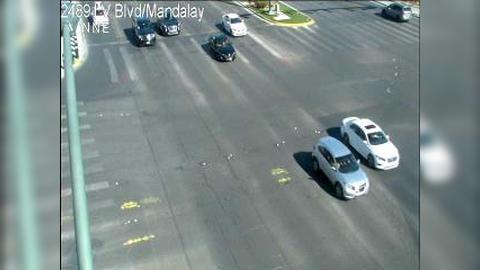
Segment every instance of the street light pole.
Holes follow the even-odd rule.
[[[70,46],[70,20],[67,20],[63,28],[64,46],[64,63],[66,86],[67,112],[70,168],[72,183],[73,204],[74,208],[75,231],[78,263],[80,270],[93,270],[93,264],[89,224],[88,209],[83,166],[78,113],[77,106],[75,80],[73,66],[72,50]]]

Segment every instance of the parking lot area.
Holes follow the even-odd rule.
[[[400,23],[382,17],[380,7],[369,1],[286,1],[316,21],[311,26],[283,27],[267,24],[236,2],[208,1],[180,2],[205,8],[202,21],[183,19],[181,35],[168,37],[158,35],[154,47],[136,47],[133,41],[131,19],[110,17],[110,34],[87,34],[88,58],[75,74],[89,209],[94,262],[97,269],[187,269],[191,270],[236,269],[402,269],[417,269],[419,264],[419,187],[418,164],[419,18]],[[384,171],[369,168],[363,158],[360,165],[369,177],[370,193],[349,201],[339,200],[325,175],[312,172],[311,148],[321,136],[329,135],[340,139],[341,119],[350,116],[370,118],[381,126],[390,136],[401,156],[400,167]],[[62,269],[74,269],[76,262],[74,230],[65,110],[62,106]],[[234,62],[225,63],[214,60],[206,46],[209,36],[223,31],[221,16],[226,13],[238,13],[245,21],[249,31],[245,37],[229,38],[238,53]],[[124,1],[130,6],[140,3]],[[177,5],[169,1],[164,5]]]

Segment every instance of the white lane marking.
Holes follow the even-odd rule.
[[[248,58],[242,53],[240,53],[237,49],[237,58],[239,59],[247,65],[250,65],[250,62]]]
[[[214,71],[223,82],[227,85],[227,89],[232,93],[235,98],[241,101],[246,101],[246,98],[238,87],[221,71],[217,65],[219,63],[215,63],[214,60],[209,57],[204,53],[203,49],[200,44],[197,43],[193,38],[189,38],[190,42],[194,44],[194,45],[201,53],[205,57],[208,64]]]
[[[125,47],[124,48],[123,46],[119,48],[121,55],[125,63],[125,65],[126,67],[131,80],[135,82],[138,78],[137,74],[133,65],[133,62]]]
[[[321,47],[326,50],[331,52],[335,50],[320,39],[316,38],[315,38],[309,34],[304,32],[305,27],[304,29],[299,29],[299,31],[301,34],[305,36],[305,38],[316,45]],[[313,29],[307,28],[308,29],[314,33],[316,33]]]
[[[396,30],[402,31],[406,31],[405,32],[406,35],[407,33],[413,36],[418,36],[418,29],[416,32],[415,29],[408,28],[408,30],[405,26],[405,23],[401,23],[393,22],[387,19],[383,20],[377,20],[377,22],[387,25],[391,27]]]
[[[376,32],[384,33],[383,34],[383,35],[388,37],[388,40],[391,40],[395,42],[407,43],[408,44],[412,43],[411,41],[407,40],[404,39],[398,36],[384,28],[378,27],[374,25],[370,22],[368,22],[363,25],[363,27],[365,27],[371,29]]]
[[[259,37],[257,35],[250,31],[248,34],[248,36],[249,36],[266,50],[273,56],[279,59],[283,58],[281,54],[279,53],[278,52]]]
[[[355,27],[360,29],[362,32],[362,34],[364,34],[370,38],[370,39],[376,41],[374,42],[380,43],[386,46],[389,46],[392,42],[393,41],[399,41],[395,39],[393,40],[391,39],[386,37],[385,34],[381,33],[381,36],[379,36],[380,32],[376,31],[375,33],[372,33],[372,28],[365,27],[362,22],[358,24],[354,24]]]
[[[324,37],[323,41],[328,44],[332,47],[337,49],[344,48],[352,49],[356,49],[357,48],[353,45],[347,42],[345,42],[344,38],[340,37],[339,39],[338,34],[336,34],[330,30],[331,31],[321,28],[317,28],[318,33],[321,34],[318,36]]]
[[[90,233],[96,233],[96,234],[104,232],[108,232],[112,230],[112,228],[118,227],[122,225],[121,224],[118,220],[113,220],[109,221],[106,221],[99,223],[92,224],[90,227]],[[68,230],[62,230],[61,235],[61,240],[63,241],[73,239],[75,235],[74,232],[74,228],[72,228]]]
[[[361,47],[366,48],[372,47],[377,47],[380,45],[375,42],[369,39],[364,36],[361,36],[358,32],[353,29],[349,27],[344,27],[343,30],[345,32],[355,40],[356,40],[356,42],[360,44]]]
[[[174,58],[172,54],[166,45],[162,42],[160,45],[165,54],[165,55],[172,66],[176,72],[180,79],[180,80],[186,87],[185,89],[188,91],[195,101],[199,103],[202,106],[209,106],[209,105],[203,93],[199,91],[199,90],[196,86],[191,80],[189,76],[184,72],[178,63],[178,61]]]
[[[84,104],[84,102],[83,101],[79,101],[78,103],[77,101],[77,106],[83,106]],[[64,104],[62,104],[61,107],[62,109],[66,109],[66,105]]]
[[[313,45],[301,38],[298,34],[300,30],[296,30],[296,34],[292,33],[292,30],[290,29],[284,28],[278,29],[283,32],[282,35],[286,35],[290,37],[290,39],[296,40],[299,44],[300,43],[307,48],[313,52],[315,52],[318,50]]]
[[[201,53],[206,59],[206,61],[209,65],[223,82],[226,83],[230,83],[230,79],[225,76],[226,75],[222,73],[217,66],[216,63],[213,62],[213,59],[212,59],[205,54],[203,49],[200,44],[190,37],[189,40]]]
[[[373,22],[373,24],[380,28],[382,28],[382,27],[393,32],[394,32],[403,37],[406,39],[410,40],[413,42],[417,42],[418,40],[417,38],[404,32],[403,32],[397,28],[393,27],[395,26],[390,26],[387,24],[382,24],[381,22],[377,21]]]
[[[125,41],[116,41],[110,42],[96,43],[92,43],[88,44],[88,47],[95,47],[110,46],[121,45],[125,45],[131,43],[127,40],[123,40]]]
[[[315,34],[315,31],[308,26],[303,26],[302,29],[304,29],[313,34]]]
[[[116,39],[119,40],[121,40],[123,36],[124,39],[124,33],[121,33],[124,31],[121,31],[119,25],[118,18],[115,18],[111,20],[113,27],[112,27],[114,31],[113,30]]]
[[[92,144],[96,141],[95,140],[94,138],[88,138],[86,139],[82,139],[81,141],[81,145],[87,145]],[[61,149],[67,148],[69,144],[68,142],[62,142],[61,145]]]
[[[94,183],[91,184],[87,184],[85,187],[86,192],[93,192],[109,188],[109,182],[107,181],[103,181]],[[62,199],[64,197],[71,196],[72,194],[72,190],[71,188],[61,189],[61,195]]]
[[[83,117],[87,115],[87,112],[79,112],[78,115],[78,117]],[[67,119],[67,115],[65,114],[61,114],[61,119],[63,120]]]
[[[103,166],[99,164],[97,164],[90,166],[86,166],[84,173],[85,175],[89,175],[99,173],[104,171],[104,170]],[[65,172],[61,172],[61,179],[68,178],[70,177],[70,170],[66,170]]]
[[[117,83],[119,80],[119,78],[117,70],[114,63],[113,58],[111,54],[107,48],[104,48],[103,50],[107,63],[108,64],[111,77],[111,82],[113,83]]]
[[[100,155],[98,151],[95,151],[91,152],[83,153],[82,159],[85,160],[96,158],[100,157]],[[61,156],[61,162],[64,163],[69,161],[69,156],[67,155],[63,156]]]
[[[300,108],[297,109],[300,115],[300,117],[306,125],[315,128],[320,128],[320,125],[318,121],[311,115],[302,108],[298,107]]]
[[[91,128],[92,127],[88,124],[84,124],[86,125],[82,125],[78,128],[81,130],[87,130]],[[66,128],[61,128],[61,133],[64,133],[68,131],[68,129]]]

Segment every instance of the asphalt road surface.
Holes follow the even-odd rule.
[[[413,18],[410,22],[398,23],[380,17],[380,8],[369,2],[291,2],[317,22],[309,27],[287,28],[268,25],[235,3],[192,1],[191,5],[205,7],[203,21],[184,20],[182,35],[174,37],[157,37],[157,45],[147,48],[136,48],[131,41],[131,20],[111,18],[111,34],[87,34],[88,59],[76,73],[76,80],[95,269],[187,269],[191,270],[280,269],[417,269],[419,264],[418,127],[418,99],[419,19]],[[321,135],[337,136],[341,119],[348,116],[369,117],[385,129],[399,149],[401,157],[400,167],[390,171],[372,170],[363,165],[372,186],[368,195],[350,201],[338,201],[324,176],[312,174],[310,148]],[[210,35],[221,31],[220,18],[224,12],[236,12],[245,18],[250,33],[245,37],[231,39],[239,54],[233,63],[218,63],[209,56],[204,45]],[[68,159],[66,120],[62,118],[62,269],[76,269],[76,261]]]

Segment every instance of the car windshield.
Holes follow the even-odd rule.
[[[227,38],[225,37],[220,37],[216,39],[215,42],[214,41],[216,47],[223,47],[230,43],[229,42]]]
[[[151,24],[149,20],[145,20],[141,19],[143,20],[138,20],[138,26],[142,27],[140,28],[145,28],[150,27],[150,23]]]
[[[353,154],[349,154],[349,155],[339,157],[335,158],[335,159],[339,166],[338,170],[342,173],[349,173],[357,171],[359,168],[359,166]]]
[[[410,12],[411,10],[411,8],[409,7],[404,7],[403,10],[406,11]]]
[[[378,145],[383,144],[387,142],[388,142],[388,140],[383,132],[378,131],[378,132],[369,133],[368,136],[368,137],[370,144],[374,145]]]
[[[240,23],[243,21],[239,18],[232,18],[231,21],[232,24]]]

